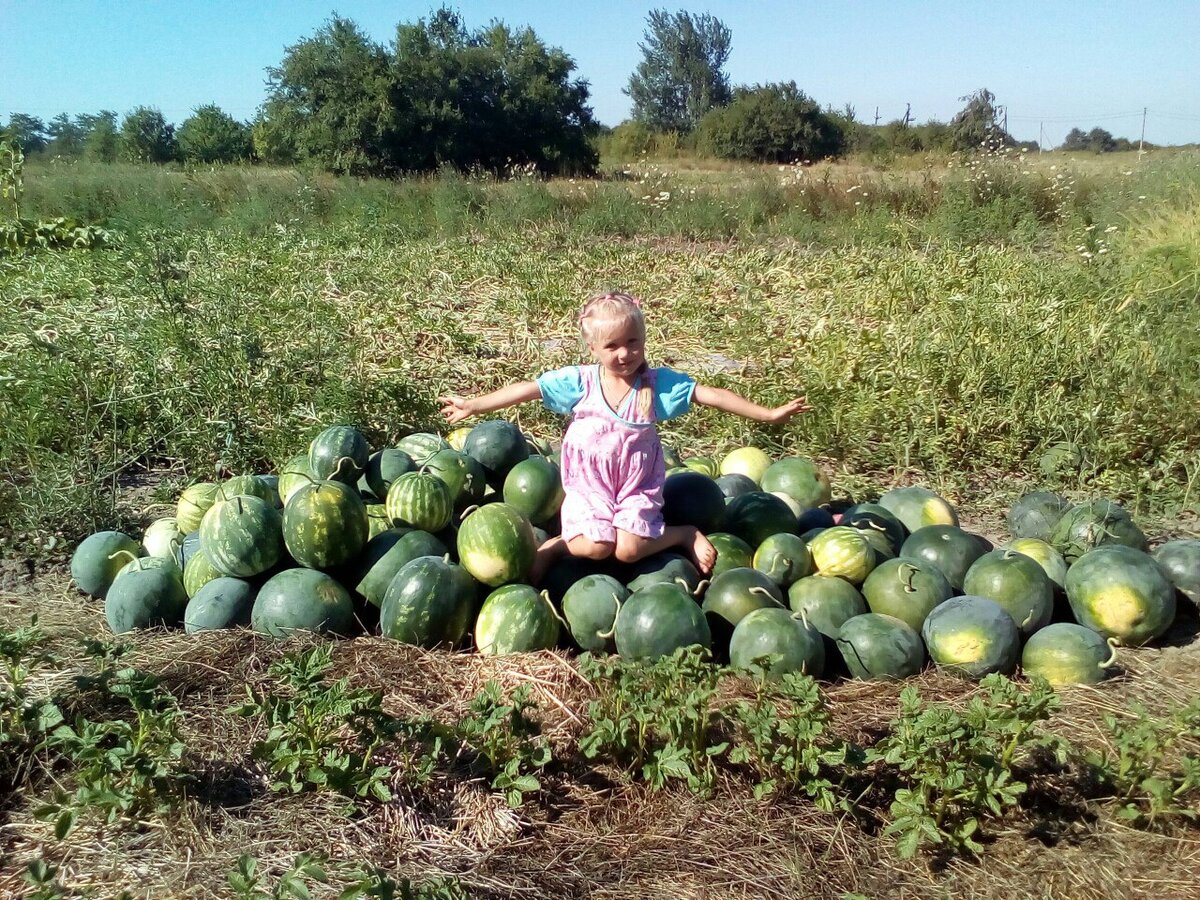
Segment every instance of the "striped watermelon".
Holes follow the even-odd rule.
[[[433,455],[442,450],[450,448],[450,444],[440,436],[432,433],[418,432],[406,436],[396,443],[396,448],[408,454],[418,468],[424,465]]]
[[[208,583],[220,577],[225,577],[221,571],[216,568],[202,546],[193,552],[184,567],[182,579],[187,597],[192,598]]]
[[[467,514],[459,527],[457,538],[457,552],[461,563],[472,576],[482,583],[492,587],[523,580],[532,566],[536,550],[536,542],[531,524],[517,509],[505,503],[500,502],[485,505]]]
[[[380,609],[380,625],[383,636],[422,647],[457,646],[465,638],[476,609],[476,585],[466,570],[445,558],[422,556],[409,561],[398,570],[385,592]]]
[[[336,480],[354,486],[367,465],[370,452],[366,439],[358,429],[351,426],[336,425],[325,429],[313,439],[308,452],[309,467],[313,476],[319,480]]]
[[[283,533],[285,545],[295,561],[308,568],[327,569],[344,563],[356,557],[367,542],[369,528],[365,506],[354,488],[342,482],[325,480],[303,486],[291,496],[283,512]]]
[[[353,603],[347,590],[330,576],[317,570],[308,568],[288,568],[274,575],[261,586],[255,598],[251,614],[251,625],[256,632],[274,637],[287,637],[297,631],[308,631],[348,635],[354,628],[354,614]]]
[[[394,524],[408,526],[433,533],[441,531],[450,524],[453,514],[453,503],[450,490],[444,481],[434,475],[417,472],[410,472],[400,476],[389,489],[385,506]]]
[[[855,585],[862,584],[875,566],[876,555],[867,538],[855,528],[839,525],[824,530],[812,538],[807,544],[818,574],[829,577],[840,577]]]
[[[215,504],[205,515],[200,528],[202,548],[212,565],[225,576],[250,577],[267,571],[278,562],[284,550],[281,514],[270,504],[259,497],[239,495],[225,502]]]
[[[176,518],[181,531],[186,534],[195,531],[199,528],[204,515],[218,498],[219,485],[212,482],[199,482],[184,489],[179,498],[176,508]]]
[[[285,506],[291,495],[302,486],[312,483],[315,479],[308,461],[308,452],[303,452],[295,456],[284,464],[280,472],[278,486],[280,498]]]
[[[492,591],[485,600],[476,620],[474,634],[476,648],[484,655],[502,655],[552,649],[558,641],[560,630],[560,620],[551,603],[547,592],[538,593],[533,587],[523,584],[509,584]]]

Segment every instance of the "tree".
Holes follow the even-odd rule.
[[[657,130],[691,131],[710,109],[725,105],[731,98],[729,80],[723,69],[730,53],[731,31],[716,18],[708,14],[695,16],[683,11],[671,15],[664,10],[652,10],[648,16],[648,28],[644,34],[645,42],[638,45],[644,57],[631,76],[625,92],[633,101],[632,119]]]
[[[44,150],[47,144],[46,126],[40,118],[22,113],[12,113],[5,131],[10,139],[20,147],[23,153],[27,156]]]
[[[999,115],[994,96],[986,87],[975,92],[959,99],[966,102],[966,106],[955,115],[950,124],[954,149],[967,152],[992,149],[1002,146],[1014,146],[1015,140],[999,125]]]
[[[845,150],[847,139],[845,128],[835,117],[822,111],[817,103],[800,91],[793,82],[736,89],[732,102],[726,106],[712,110],[702,119],[697,132],[701,145],[719,157],[765,162],[785,163],[824,158],[839,155]]]
[[[45,150],[52,155],[62,157],[75,158],[82,155],[86,133],[78,115],[73,122],[66,113],[60,113],[52,119],[47,127],[47,133],[50,139]]]
[[[120,138],[117,127],[117,114],[110,110],[102,110],[97,115],[81,114],[77,119],[85,133],[83,151],[86,158],[103,162],[113,162],[117,159],[120,145]]]
[[[122,123],[120,135],[120,154],[126,161],[162,163],[177,159],[178,148],[173,125],[166,122],[161,112],[150,107],[138,107],[126,115]]]
[[[1088,149],[1087,138],[1087,134],[1078,128],[1072,128],[1067,134],[1062,144],[1060,145],[1060,149],[1067,151],[1082,151]]]
[[[229,163],[248,158],[251,152],[251,137],[249,128],[226,113],[213,103],[196,108],[192,115],[181,124],[178,133],[179,152],[183,160],[205,163]]]
[[[1060,148],[1067,151],[1103,153],[1112,152],[1121,147],[1120,141],[1130,144],[1124,139],[1115,139],[1111,133],[1102,128],[1096,127],[1086,133],[1078,128],[1071,129],[1066,136]]]

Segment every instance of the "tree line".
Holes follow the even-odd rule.
[[[444,7],[415,23],[400,23],[389,45],[370,40],[352,20],[335,16],[311,35],[286,48],[282,62],[268,69],[268,96],[252,122],[241,122],[211,103],[200,107],[176,127],[155,108],[140,106],[120,118],[111,110],[71,117],[64,113],[48,121],[14,112],[3,132],[27,154],[106,161],[301,164],[345,174],[387,176],[449,168],[497,173],[535,169],[544,175],[594,173],[600,144],[620,156],[635,156],[669,143],[719,158],[778,163],[804,162],[858,152],[868,154],[989,149],[1022,146],[1003,129],[994,96],[984,88],[962,98],[965,107],[949,122],[910,123],[907,117],[881,126],[858,123],[853,108],[823,108],[792,81],[733,87],[724,68],[732,46],[732,32],[713,15],[651,10],[640,47],[642,58],[624,90],[632,102],[631,118],[614,129],[602,128],[593,118],[587,81],[574,77],[575,61],[559,48],[547,46],[530,27],[513,29],[499,22],[469,31],[458,14]],[[1097,128],[1088,133],[1073,129],[1062,149],[1102,152],[1129,148],[1130,142]]]

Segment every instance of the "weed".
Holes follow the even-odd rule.
[[[37,668],[53,662],[55,658],[44,649],[46,637],[34,615],[29,625],[14,629],[0,628],[0,662],[3,666],[4,681],[0,686],[0,747],[3,751],[3,770],[16,781],[29,762],[31,757],[43,747],[48,734],[62,722],[62,714],[57,704],[51,699],[35,696],[28,687],[28,679]]]
[[[237,900],[305,900],[311,897],[308,884],[310,880],[324,884],[329,881],[322,862],[312,854],[302,853],[297,855],[291,867],[279,877],[270,892],[265,891],[265,878],[259,871],[257,861],[249,855],[239,857],[235,869],[227,874],[227,880]]]
[[[477,755],[492,775],[491,787],[503,792],[509,805],[515,808],[523,802],[524,794],[539,791],[541,784],[534,773],[545,767],[551,761],[551,751],[547,742],[542,738],[539,725],[526,714],[532,706],[528,686],[520,686],[506,701],[497,682],[488,681],[481,692],[471,702],[468,715],[459,720],[454,730],[457,739]]]

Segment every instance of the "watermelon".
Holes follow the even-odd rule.
[[[1148,554],[1120,544],[1098,547],[1082,555],[1068,570],[1065,587],[1071,608],[1078,622],[1126,646],[1140,646],[1162,635],[1172,624],[1176,611],[1176,597],[1174,587],[1159,564]]]
[[[782,458],[772,463],[763,473],[759,482],[761,490],[768,492],[781,492],[789,495],[805,508],[817,507],[829,502],[831,498],[831,487],[828,479],[813,462],[805,458],[793,456]]]
[[[923,560],[899,558],[885,561],[872,571],[862,585],[861,592],[871,612],[901,619],[915,631],[920,631],[925,619],[933,609],[950,598],[955,592],[937,567]]]
[[[1054,492],[1034,491],[1021,496],[1008,510],[1007,521],[1009,529],[1014,538],[1035,538],[1046,542],[1050,538],[1058,522],[1071,506],[1070,502]]]
[[[523,584],[510,584],[495,589],[486,598],[476,620],[474,634],[476,648],[484,655],[503,655],[551,649],[556,645],[560,632],[560,620],[546,591],[540,593],[531,586]]]
[[[278,503],[279,495],[277,488],[264,481],[258,476],[250,474],[245,474],[231,477],[221,484],[218,490],[217,499],[214,505],[227,501],[237,496],[251,496],[261,499],[276,509],[280,508]]]
[[[1021,667],[1027,677],[1041,676],[1053,685],[1076,684],[1095,684],[1105,679],[1116,660],[1116,653],[1100,634],[1089,628],[1073,623],[1053,623],[1029,637],[1022,652]]]
[[[630,593],[657,583],[678,583],[693,596],[697,596],[704,584],[700,573],[689,559],[677,553],[669,551],[654,554],[630,566],[627,584]]]
[[[1154,550],[1152,556],[1161,567],[1178,592],[1190,600],[1196,607],[1200,608],[1200,539],[1179,539],[1164,543]]]
[[[325,480],[303,486],[292,494],[283,512],[282,524],[285,546],[296,562],[309,568],[327,569],[341,565],[357,557],[367,542],[369,529],[365,507],[356,490],[343,482]]]
[[[269,474],[258,474],[254,476],[265,488],[267,496],[263,497],[277,509],[282,509],[283,503],[279,489],[279,478],[277,475]]]
[[[754,549],[747,543],[735,535],[722,532],[714,532],[706,536],[717,552],[717,559],[710,574],[713,577],[729,569],[743,567],[752,567]]]
[[[788,605],[796,613],[803,614],[806,620],[825,636],[832,639],[837,637],[844,622],[853,617],[866,614],[868,610],[865,600],[857,588],[845,580],[818,575],[798,579],[788,588]]]
[[[690,525],[707,534],[717,529],[725,513],[725,497],[719,485],[710,477],[699,472],[688,470],[667,477],[663,487],[663,515],[666,525]]]
[[[353,487],[366,467],[370,453],[367,441],[358,429],[348,425],[335,425],[325,429],[314,438],[309,447],[308,459],[310,472],[318,480],[337,480]]]
[[[308,461],[308,452],[306,451],[295,456],[283,465],[279,476],[278,491],[281,501],[285,506],[291,495],[302,486],[312,483],[315,479]]]
[[[839,524],[843,526],[853,527],[869,535],[878,535],[883,538],[883,545],[872,540],[873,546],[882,547],[893,557],[898,554],[909,533],[900,521],[882,507],[872,508],[874,504],[860,504],[844,512]]]
[[[781,533],[796,534],[796,518],[786,504],[772,494],[756,490],[736,497],[728,502],[720,528],[722,532],[733,534],[739,537],[752,547],[757,547],[769,536]]]
[[[683,460],[683,466],[687,469],[704,475],[714,480],[720,475],[718,463],[714,459],[704,456],[694,456]]]
[[[356,593],[373,606],[381,607],[386,592],[395,576],[403,566],[414,559],[424,556],[444,557],[449,551],[442,541],[427,532],[401,528],[386,531],[368,541],[363,551],[353,564],[352,569],[345,579],[345,583],[353,586]]]
[[[381,501],[385,500],[392,484],[403,474],[416,470],[416,463],[408,453],[398,448],[384,448],[370,455],[366,464],[363,476],[373,497]]]
[[[181,568],[185,569],[189,561],[192,557],[200,548],[200,535],[198,530],[191,532],[184,536],[179,546],[179,560]]]
[[[176,507],[176,518],[181,531],[188,533],[198,530],[203,516],[218,498],[219,486],[212,482],[200,482],[185,488],[181,494]]]
[[[465,638],[477,608],[476,584],[465,569],[444,557],[422,556],[409,561],[398,570],[386,589],[380,609],[380,628],[383,636],[423,647],[458,646]]]
[[[939,669],[977,681],[990,673],[1012,674],[1020,654],[1020,631],[1009,612],[994,601],[984,597],[966,595],[953,598],[934,608],[924,622],[921,633],[931,658]]]
[[[665,466],[667,469],[676,468],[684,468],[678,450],[668,444],[662,444],[662,452]]]
[[[1082,450],[1077,444],[1070,442],[1058,442],[1048,446],[1039,457],[1038,468],[1041,475],[1045,478],[1064,478],[1078,475],[1085,464],[1086,458]]]
[[[200,528],[202,548],[210,563],[224,576],[249,577],[265,572],[278,562],[284,551],[282,518],[278,510],[265,500],[254,496],[238,495],[227,501],[215,504],[205,515]]]
[[[1010,550],[994,550],[979,557],[971,566],[964,577],[963,589],[966,594],[986,597],[995,601],[1009,613],[1025,638],[1050,623],[1054,607],[1054,585],[1039,564],[1026,555]]]
[[[354,627],[354,612],[352,600],[347,590],[329,575],[311,568],[289,568],[275,574],[262,584],[255,598],[251,612],[251,626],[255,632],[277,638],[287,637],[297,631],[350,635]]]
[[[457,538],[457,551],[460,562],[471,575],[483,584],[493,587],[524,580],[533,564],[537,547],[531,524],[517,509],[503,502],[487,504],[467,514],[459,527]]]
[[[1040,538],[1016,538],[1004,545],[1003,549],[1022,554],[1034,560],[1057,588],[1063,588],[1068,567],[1062,555],[1048,543]]]
[[[554,602],[561,603],[566,593],[576,582],[593,575],[606,575],[621,583],[624,576],[615,562],[611,557],[599,560],[572,556],[568,554],[553,560],[544,575],[539,586],[547,590]]]
[[[1089,551],[1105,545],[1122,545],[1144,552],[1148,550],[1146,538],[1127,512],[1119,504],[1104,500],[1098,500],[1069,509],[1061,518],[1055,527],[1049,541],[1063,556],[1069,565]]]
[[[214,565],[202,545],[190,557],[184,568],[182,578],[186,594],[189,598],[194,597],[204,585],[220,577],[227,577]]]
[[[537,456],[523,460],[511,468],[503,483],[502,494],[504,502],[516,508],[534,524],[542,524],[553,518],[558,512],[564,497],[559,468],[544,458]]]
[[[884,614],[866,613],[848,619],[841,625],[834,640],[840,655],[853,677],[862,680],[893,680],[906,678],[919,674],[925,663],[925,649],[920,635],[902,620]]]
[[[887,491],[879,499],[878,504],[886,509],[899,519],[910,533],[931,525],[958,526],[957,513],[952,505],[940,496],[926,488],[918,486],[910,486]]]
[[[732,628],[751,610],[772,607],[784,609],[783,595],[778,586],[762,572],[752,568],[734,568],[715,575],[704,594],[702,608],[709,618],[710,629],[719,629],[727,636],[726,626]]]
[[[142,546],[145,551],[145,555],[166,558],[179,565],[181,561],[180,556],[184,534],[179,530],[177,518],[173,516],[156,519],[145,530],[143,534]]]
[[[525,438],[517,426],[504,420],[489,420],[474,426],[468,435],[463,448],[464,453],[478,461],[482,466],[489,485],[500,491],[509,472],[517,463],[529,457],[529,451]]]
[[[368,542],[381,533],[393,529],[391,518],[387,512],[385,504],[366,504],[365,509],[368,525]],[[408,526],[394,526],[402,529]]]
[[[918,559],[931,563],[941,570],[946,579],[956,591],[961,591],[966,572],[974,561],[992,548],[985,539],[952,525],[928,525],[912,532],[900,549],[900,557]]]
[[[386,500],[387,511],[394,524],[405,525],[432,533],[438,532],[450,525],[453,515],[453,502],[450,490],[446,483],[434,475],[417,472],[410,472],[399,476],[391,485]]]
[[[752,447],[741,447],[730,452],[724,456],[719,465],[720,476],[739,475],[748,479],[757,487],[767,469],[771,466],[772,461],[768,455],[760,449]]]
[[[456,506],[478,501],[482,496],[482,488],[486,487],[481,470],[476,461],[453,449],[447,448],[431,455],[421,467],[420,471],[437,477],[446,484],[450,492],[452,504]],[[478,474],[480,481],[477,489],[472,483]]]
[[[117,573],[131,560],[141,555],[142,547],[132,536],[116,531],[102,531],[90,535],[81,542],[72,556],[70,568],[72,578],[81,591],[99,599],[103,599]]]
[[[756,674],[765,674],[770,680],[777,680],[787,673],[800,673],[818,677],[823,673],[825,662],[825,651],[822,635],[799,615],[780,608],[762,608],[751,611],[737,623],[730,640],[730,662],[734,668],[746,670]],[[764,671],[763,659],[767,664]]]
[[[822,507],[817,507],[804,510],[797,518],[797,531],[802,538],[808,532],[815,530],[828,528],[838,524],[829,510]]]
[[[733,473],[716,477],[715,482],[727,501],[745,494],[758,491],[758,486],[755,481],[743,474]]]
[[[862,584],[875,565],[875,554],[867,538],[855,528],[839,525],[821,531],[807,543],[817,573],[829,577],[840,577],[856,585]]]
[[[183,617],[185,633],[192,634],[209,630],[217,630],[249,625],[256,589],[250,582],[240,578],[221,576],[207,583],[187,602]]]
[[[452,448],[446,440],[437,434],[426,432],[416,432],[408,435],[400,439],[396,445],[397,449],[407,454],[413,461],[417,468],[423,466],[434,454],[446,449],[462,449],[458,448]]]
[[[815,568],[811,554],[806,543],[795,534],[781,533],[767,537],[757,548],[752,559],[753,568],[763,572],[771,581],[782,589],[786,589],[798,579],[811,575]]]
[[[158,557],[143,557],[131,560],[117,573],[104,597],[105,618],[111,630],[118,634],[141,628],[176,625],[181,621],[187,602],[187,595],[181,580],[179,569],[174,561]]]
[[[611,652],[614,648],[614,625],[622,603],[629,597],[630,591],[613,577],[601,574],[591,574],[577,581],[567,589],[562,598],[562,612],[569,631],[576,644],[583,650],[593,652]]]
[[[677,649],[697,645],[707,649],[711,649],[711,634],[704,614],[691,596],[679,585],[658,584],[632,594],[621,607],[616,619],[614,630],[615,645],[618,653],[623,659],[651,661],[673,654]]]

